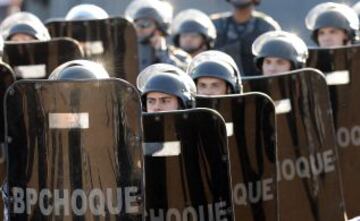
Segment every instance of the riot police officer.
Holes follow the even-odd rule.
[[[74,60],[65,63],[59,66],[50,74],[49,79],[50,80],[74,80],[95,79],[104,79],[109,78],[109,75],[105,68],[101,65],[95,62],[87,60]]]
[[[172,39],[175,46],[180,48],[187,52],[193,57],[198,54],[206,50],[209,50],[214,47],[216,36],[216,30],[214,25],[209,17],[204,13],[198,10],[194,9],[190,9],[179,12],[172,23],[171,27]]]
[[[50,40],[50,34],[45,26],[38,17],[30,13],[26,12],[20,12],[12,15],[8,17],[2,22],[0,26],[0,30],[1,34],[5,40],[10,41],[18,41],[41,40],[41,41]]]
[[[140,73],[137,79],[137,86],[141,93],[144,108],[146,112],[152,112],[167,111],[191,108],[194,107],[194,99],[195,85],[191,78],[182,70],[172,65],[159,63],[149,66]]]
[[[194,58],[188,69],[188,73],[196,83],[197,91],[197,95],[220,95],[242,93],[242,86],[241,81],[240,72],[234,60],[230,56],[225,53],[219,51],[211,50],[199,54]]]
[[[226,13],[212,16],[217,30],[217,39],[215,44],[215,48],[225,52],[232,56],[240,69],[242,74],[247,76],[252,75],[256,75],[258,71],[253,63],[253,56],[251,52],[251,45],[256,38],[267,31],[280,30],[280,25],[270,17],[262,13],[255,11],[254,7],[261,1],[257,0],[226,0],[232,4],[234,9],[233,13]]]
[[[263,75],[272,75],[297,69],[304,68],[308,54],[308,49],[304,41],[296,35],[288,32],[282,31],[272,31],[263,34],[257,38],[254,42],[252,46],[252,50],[255,57],[254,61],[256,65]]]
[[[170,34],[170,25],[172,18],[173,11],[172,7],[168,2],[156,0],[135,0],[126,8],[125,15],[129,20],[133,21],[137,32],[139,45],[140,65],[140,69],[142,70],[149,65],[157,63],[166,63],[175,65],[181,69],[185,70],[190,62],[191,58],[187,53],[182,50],[172,46],[169,46],[166,42],[166,36]]]
[[[346,5],[337,3],[330,2],[326,2],[315,6],[314,8],[310,10],[306,17],[305,22],[307,27],[312,33],[312,38],[315,43],[320,47],[335,47],[347,45],[353,43],[358,40],[359,19],[356,13],[353,9]]]
[[[100,7],[93,4],[81,4],[73,7],[69,10],[65,18],[65,20],[71,21],[74,20],[86,20],[101,19],[105,19],[109,17],[108,13],[103,9]]]

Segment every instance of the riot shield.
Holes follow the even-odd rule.
[[[72,21],[64,21],[56,20],[47,22],[46,25],[52,37],[70,37],[79,41],[84,51],[85,58],[102,63],[112,77],[116,77],[124,79],[135,85],[136,83],[136,78],[139,72],[138,58],[137,53],[137,38],[135,30],[132,24],[124,18],[116,17],[102,20]]]
[[[141,110],[140,98],[134,87],[119,79],[103,80],[73,81],[25,80],[19,81],[12,85],[7,92],[5,99],[5,108],[6,130],[8,153],[8,175],[3,192],[9,220],[110,220],[139,221],[143,220],[144,205],[142,135]]]
[[[15,75],[12,69],[6,64],[2,62],[0,62],[0,103],[3,104],[4,100],[4,96],[7,89],[14,81],[15,83]],[[0,183],[3,183],[6,175],[6,152],[4,142],[5,142],[4,135],[4,131],[5,133],[4,127],[3,108],[0,108],[0,161]],[[3,201],[4,200],[0,199],[0,211],[3,211]],[[3,212],[0,212],[0,220],[4,220],[3,217]]]
[[[339,147],[339,158],[344,190],[345,201],[347,213],[349,217],[359,216],[360,212],[359,200],[360,198],[360,177],[356,175],[360,169],[360,115],[360,101],[356,98],[360,93],[360,45],[330,49],[310,49],[309,54],[308,65],[319,69],[325,73],[330,92],[335,126],[337,137],[337,143]]]
[[[77,42],[69,38],[58,38],[47,41],[19,42],[21,43],[13,42],[6,42],[4,48],[4,60],[14,69],[17,79],[46,79],[56,67],[68,61],[79,59],[83,56]]]
[[[195,109],[191,110],[156,113],[148,113],[143,115],[144,138],[145,168],[147,220],[151,221],[158,220],[164,221],[181,220],[197,221],[202,220],[234,220],[231,196],[229,166],[225,124],[223,118],[214,111],[206,109]]]
[[[258,93],[250,93],[242,95],[233,95],[209,97],[197,97],[196,102],[197,106],[213,108],[217,110],[225,119],[228,137],[231,168],[232,185],[235,216],[235,220],[258,221],[278,221],[277,206],[276,157],[276,141],[275,110],[274,105],[268,96]]]
[[[277,168],[279,207],[279,220],[323,221],[328,220],[343,221],[345,211],[341,185],[336,142],[328,90],[324,76],[319,72],[313,69],[303,69],[294,72],[266,77],[260,76],[243,80],[245,91],[259,91],[269,95],[275,102],[275,108],[277,116],[278,160]]]

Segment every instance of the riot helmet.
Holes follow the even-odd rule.
[[[61,65],[54,70],[49,77],[49,80],[76,80],[97,79],[104,79],[109,78],[109,74],[108,73],[103,66],[95,62],[87,60],[74,60],[65,63]]]
[[[139,75],[137,79],[137,88],[141,91],[144,107],[146,107],[146,95],[151,92],[156,92],[168,94],[174,96],[178,98],[182,107],[185,108],[190,108],[194,106],[194,95],[196,90],[196,86],[192,80],[185,72],[178,68],[172,65],[168,64],[161,64],[157,64],[151,65],[143,70]]]
[[[65,18],[65,20],[90,20],[101,19],[105,19],[109,18],[109,16],[107,12],[103,9],[100,7],[93,4],[81,4],[75,6],[70,9]]]
[[[179,39],[181,34],[190,33],[195,33],[200,34],[204,38],[204,42],[206,45],[207,49],[213,48],[216,37],[216,29],[213,23],[209,17],[204,13],[198,10],[194,9],[189,9],[181,12],[174,18],[171,28],[172,38],[173,36],[173,42],[175,46],[180,47]],[[189,49],[181,47],[184,50],[191,53],[189,50],[195,50],[189,48]],[[196,48],[197,51],[200,48]]]
[[[288,32],[282,31],[271,31],[263,34],[258,37],[254,42],[252,46],[252,52],[255,57],[255,62],[257,66],[261,71],[264,58],[269,57],[275,57],[284,59],[290,61],[293,69],[299,69],[304,67],[308,56],[308,49],[306,45],[303,40],[296,35]]]
[[[40,31],[36,29],[36,27],[32,24],[28,22],[23,22],[25,23],[20,23],[13,25],[11,29],[10,29],[6,39],[5,40],[9,41],[13,41],[12,37],[16,37],[16,35],[21,34],[26,35],[31,37],[31,40],[49,40],[48,36],[44,36]]]
[[[261,0],[225,0],[230,3],[235,7],[238,8],[243,8],[248,7],[252,5],[259,5],[261,2]]]
[[[201,53],[195,56],[188,69],[187,72],[192,78],[196,82],[199,78],[204,77],[208,77],[217,78],[225,81],[231,89],[231,93],[242,93],[242,85],[241,81],[240,72],[234,60],[226,53],[214,50],[210,50]]]
[[[155,21],[159,30],[165,35],[170,34],[170,26],[173,16],[173,8],[170,3],[165,1],[155,0],[133,0],[128,6],[125,11],[125,17],[131,21],[135,22],[140,19],[150,19]]]
[[[324,28],[331,27],[340,29],[345,31],[348,37],[348,41],[355,41],[358,36],[359,23],[359,19],[356,13],[353,9],[346,5],[337,3],[329,2],[325,2],[327,3],[322,3],[314,7],[307,15],[305,21],[307,28],[312,31],[312,40],[318,44],[318,37],[317,39],[319,29]]]
[[[35,39],[40,40],[48,40],[50,39],[50,35],[47,29],[40,19],[36,16],[30,13],[26,12],[19,12],[9,16],[1,23],[0,28],[1,35],[3,36],[3,39],[7,40],[9,39],[9,35],[11,30],[13,31],[12,36],[17,31],[24,34],[34,34],[36,35],[32,35]],[[16,28],[13,26],[17,26]],[[30,32],[28,33],[25,32]]]

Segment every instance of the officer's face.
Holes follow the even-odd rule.
[[[276,57],[267,57],[263,59],[262,69],[263,75],[267,76],[281,73],[286,72],[291,70],[291,64],[289,60],[284,59]]]
[[[201,52],[200,49],[203,44],[204,44],[204,40],[202,36],[200,34],[196,33],[183,33],[180,35],[179,42],[180,48],[192,54],[193,57],[195,54],[194,52],[200,53]]]
[[[343,46],[345,41],[346,43],[347,41],[347,36],[344,30],[332,27],[326,27],[318,30],[318,36],[317,34],[318,42],[320,47],[334,47]]]
[[[224,95],[229,93],[228,88],[226,82],[223,80],[218,78],[208,77],[201,77],[197,79],[197,91],[198,95]]]
[[[24,42],[36,40],[35,38],[27,34],[19,33],[15,34],[10,38],[10,41],[17,42]]]
[[[144,38],[149,36],[154,33],[157,27],[155,21],[154,21],[150,19],[139,19],[135,21],[135,27],[137,34],[139,38]]]
[[[152,113],[152,112],[169,111],[178,110],[180,105],[179,106],[178,98],[175,96],[163,93],[155,92],[151,92],[147,94],[146,99],[146,104],[147,112]]]

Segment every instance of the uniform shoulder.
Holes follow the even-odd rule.
[[[274,30],[281,30],[281,28],[278,22],[277,22],[270,16],[262,12],[256,11],[254,11],[253,14],[253,16],[263,23],[265,25],[271,26]]]
[[[228,18],[232,17],[232,13],[228,11],[229,12],[221,12],[212,14],[209,16],[211,20],[212,20],[214,24],[217,28],[221,27],[225,23]]]
[[[225,12],[222,12],[214,13],[210,15],[211,20],[215,21],[216,20],[222,19],[232,16],[232,13],[229,11]]]

